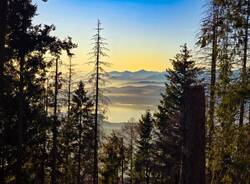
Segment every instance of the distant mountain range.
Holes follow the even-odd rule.
[[[106,96],[110,97],[111,103],[109,106],[109,112],[108,116],[111,123],[116,123],[125,122],[132,117],[138,120],[143,112],[147,109],[151,109],[153,111],[157,110],[157,105],[160,103],[161,93],[163,93],[165,88],[165,84],[167,80],[166,76],[167,72],[140,70],[135,72],[129,71],[125,71],[121,72],[119,71],[115,71],[109,72],[111,85],[110,83],[107,87],[107,91]],[[204,85],[209,85],[210,76],[210,71],[204,71],[199,77],[200,79],[204,79],[203,82]],[[120,125],[114,125],[106,124],[105,129],[109,129],[111,130],[120,127]],[[235,70],[232,74],[232,78],[237,78],[239,75],[239,70]]]
[[[127,71],[121,72],[113,71],[109,73],[111,77],[112,80],[134,80],[138,82],[139,81],[146,81],[144,82],[151,81],[164,81],[165,77],[165,72],[148,71],[144,70],[134,71],[136,72]]]
[[[165,72],[148,71],[144,70],[140,70],[133,72],[128,71],[120,72],[114,71],[109,73],[111,80],[112,85],[108,87],[108,95],[114,104],[133,105],[143,105],[148,106],[154,105],[158,102],[160,95],[164,88],[165,74]]]

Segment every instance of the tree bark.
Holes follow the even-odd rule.
[[[122,156],[121,171],[121,183],[124,184],[124,146],[123,137],[122,140],[122,148],[121,152]]]
[[[247,67],[246,67],[248,56],[248,46],[249,34],[249,25],[250,7],[250,1],[248,0],[247,9],[247,15],[245,24],[245,28],[244,45],[244,55],[242,65],[242,72],[241,77],[242,81],[242,87],[245,87],[246,85]],[[242,99],[241,102],[240,106],[240,110],[239,125],[242,126],[243,126],[244,121],[245,107],[245,99]]]
[[[24,70],[25,58],[24,54],[21,54],[19,66],[19,82],[18,86],[19,90],[19,94],[18,99],[19,103],[18,122],[18,138],[17,155],[18,153],[17,160],[16,183],[19,184],[23,183],[22,182],[22,174],[23,156],[23,135],[24,129],[23,131],[24,117]]]
[[[204,88],[201,86],[196,86],[194,87],[189,87],[185,94],[184,113],[183,115],[184,135],[183,145],[184,149],[183,170],[183,184],[205,184],[205,97]]]
[[[130,137],[131,135],[130,139],[131,137],[130,142],[130,147],[131,151],[130,156],[130,184],[133,184],[133,149],[134,151],[133,146],[133,136],[134,138],[133,132],[133,130],[134,132],[133,127],[130,126],[130,134],[131,132]]]
[[[81,120],[81,116],[80,114],[79,121],[79,126],[80,124],[79,129],[79,136],[78,134],[79,138],[79,143],[78,156],[78,160],[77,158],[78,162],[77,175],[77,183],[80,184],[81,182],[81,144],[82,130]]]
[[[95,95],[95,118],[94,135],[94,171],[93,182],[94,184],[98,184],[98,114],[99,96],[99,68],[100,60],[99,62],[100,56],[100,30],[101,30],[100,26],[100,22],[98,19],[97,34],[97,43],[96,64],[96,83],[95,90],[96,88]]]
[[[0,142],[1,146],[0,155],[1,158],[0,163],[0,183],[5,183],[5,158],[5,145],[4,145],[5,129],[4,114],[3,112],[4,108],[3,103],[4,105],[3,99],[4,91],[3,93],[4,85],[4,73],[5,53],[5,39],[6,35],[7,19],[7,0],[2,0],[2,1],[0,4],[0,129],[2,130],[2,134],[0,136],[1,140]]]
[[[70,117],[71,100],[71,91],[72,75],[72,55],[69,55],[69,73],[68,90],[68,96],[67,113],[67,121],[66,130],[65,130],[67,135],[67,132],[67,131],[69,127]],[[69,143],[68,134],[67,136],[66,134],[65,138],[66,154],[65,153],[66,159],[65,174],[65,178],[66,182],[69,182],[68,171],[69,153],[68,148],[69,150]]]
[[[57,155],[57,105],[58,87],[58,66],[59,58],[56,58],[56,65],[55,78],[54,95],[54,120],[52,130],[53,137],[52,154],[52,169],[51,182],[52,184],[56,184],[57,182],[56,173]]]
[[[209,137],[208,141],[209,145],[211,143],[214,130],[214,123],[215,105],[215,93],[216,77],[216,73],[217,73],[216,69],[216,65],[218,53],[218,48],[217,28],[217,23],[218,15],[216,8],[215,10],[215,5],[213,5],[213,19],[212,38],[212,52],[211,67],[210,76],[211,74],[210,85],[210,92],[209,111]]]

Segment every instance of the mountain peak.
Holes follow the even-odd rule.
[[[142,69],[137,71],[135,72],[137,73],[139,73],[150,72],[144,69]]]

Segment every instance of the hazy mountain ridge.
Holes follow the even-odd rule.
[[[164,92],[165,87],[165,83],[168,82],[166,76],[167,72],[150,71],[144,70],[134,71],[136,72],[126,71],[121,72],[115,71],[109,73],[110,77],[111,85],[107,87],[109,92],[107,94],[111,101],[110,108],[110,112],[109,116],[110,118],[110,122],[123,122],[127,120],[131,117],[139,118],[141,114],[147,109],[151,109],[153,111],[157,109],[157,105],[160,103],[161,93]],[[209,82],[210,78],[210,74],[209,70],[203,70],[203,71],[198,78],[203,81],[202,83],[207,89]],[[234,70],[232,73],[231,78],[238,78],[240,70]],[[124,115],[125,119],[120,118],[119,113],[127,113]],[[131,108],[135,113],[131,116]]]
[[[155,110],[155,108],[159,102],[160,98],[160,94],[164,91],[164,82],[166,81],[165,72],[149,71],[143,70],[135,71],[135,72],[127,71],[122,72],[114,71],[109,73],[111,84],[107,88],[108,93],[106,95],[110,98],[111,102],[109,107],[110,111],[109,116],[109,121],[113,123],[114,122],[118,123],[121,122],[126,122],[129,118],[133,117],[137,119],[140,117],[143,112],[147,109]],[[124,113],[123,118],[118,114]]]
[[[165,79],[165,74],[166,72],[149,71],[145,70],[134,71],[136,72],[127,71],[121,72],[115,71],[109,72],[110,77],[111,75],[111,80],[134,80],[141,81],[139,80],[149,81],[147,80],[154,81],[161,81]]]

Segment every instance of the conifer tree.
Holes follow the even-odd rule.
[[[124,141],[124,145],[127,153],[125,155],[126,158],[125,159],[127,163],[127,174],[129,177],[130,184],[131,184],[135,183],[134,178],[135,180],[135,158],[136,148],[136,144],[138,133],[138,123],[135,122],[135,119],[131,118],[122,128],[121,133],[122,136]]]
[[[247,82],[246,84],[247,78],[246,80],[247,72],[247,64],[248,58],[249,52],[248,54],[249,46],[249,39],[250,11],[250,1],[248,0],[244,0],[239,2],[235,2],[236,6],[235,4],[234,10],[235,8],[237,13],[233,20],[235,24],[234,23],[234,28],[238,33],[238,40],[240,49],[239,56],[242,52],[243,53],[241,65],[241,74],[240,76],[241,80],[242,88],[246,87]],[[244,122],[245,116],[245,110],[246,100],[242,99],[240,103],[239,122],[240,125],[242,126]]]
[[[220,39],[222,34],[221,32],[223,25],[223,18],[221,14],[222,8],[221,3],[223,2],[215,0],[211,0],[210,2],[209,0],[208,7],[207,16],[202,20],[201,31],[199,38],[198,43],[197,43],[205,53],[205,60],[209,59],[211,62],[208,64],[210,69],[210,73],[209,94],[209,98],[208,121],[208,144],[210,144],[212,140],[213,133],[215,124],[215,116],[216,94],[216,78],[218,71],[217,73],[218,58],[220,47]]]
[[[50,127],[51,122],[47,112],[46,103],[44,103],[44,95],[47,70],[51,67],[52,62],[45,57],[56,52],[55,45],[60,45],[59,50],[67,50],[67,42],[60,42],[50,33],[55,30],[54,26],[40,25],[33,25],[32,20],[36,14],[37,6],[33,4],[31,0],[18,0],[14,1],[4,0],[0,2],[1,14],[0,47],[0,63],[1,73],[0,81],[1,89],[0,93],[1,139],[1,160],[0,183],[8,182],[25,183],[43,183],[46,181],[44,172],[46,169],[48,158],[46,143],[48,138],[47,134]],[[18,135],[17,138],[12,135]]]
[[[138,133],[137,150],[135,163],[136,179],[136,183],[143,183],[147,184],[151,183],[151,177],[152,157],[153,152],[152,148],[153,134],[152,136],[153,126],[153,118],[150,111],[148,111],[143,115],[142,115],[141,119],[139,122]]]
[[[76,141],[76,146],[74,142],[73,144],[78,148],[75,152],[75,156],[77,168],[77,183],[81,183],[84,182],[89,183],[93,181],[88,178],[92,178],[93,166],[93,162],[92,158],[94,151],[94,128],[93,109],[94,105],[92,101],[87,95],[87,93],[84,88],[84,85],[82,81],[79,81],[78,87],[75,91],[73,95],[72,103],[72,114],[74,125],[73,125],[75,134],[73,133],[74,136],[72,142]]]
[[[102,176],[101,181],[104,183],[119,183],[120,179],[119,172],[122,168],[123,155],[122,148],[122,139],[121,137],[117,135],[117,133],[113,131],[110,136],[107,137],[105,142],[103,143],[103,147],[101,157],[102,168],[101,173]]]
[[[110,63],[103,61],[103,58],[109,56],[104,52],[108,50],[106,47],[107,43],[106,43],[104,38],[101,37],[101,30],[103,30],[103,28],[101,28],[101,23],[98,19],[97,28],[96,27],[97,32],[98,33],[93,36],[92,40],[94,40],[94,45],[91,52],[90,53],[91,57],[90,58],[90,63],[94,64],[94,68],[93,72],[91,72],[89,80],[90,83],[95,85],[93,86],[94,90],[93,95],[95,103],[95,126],[94,131],[95,135],[94,141],[95,139],[94,154],[94,171],[93,169],[94,184],[98,184],[98,143],[99,139],[98,130],[98,123],[100,122],[101,118],[100,119],[100,114],[104,114],[106,111],[106,106],[105,109],[103,105],[107,104],[108,99],[103,95],[103,88],[101,88],[105,85],[107,77],[107,74],[104,69],[104,66],[106,66]]]
[[[60,57],[62,53],[65,49],[69,54],[71,52],[69,51],[77,46],[72,42],[73,41],[69,38],[63,41],[57,40],[57,42],[53,44],[52,51],[52,53],[54,57],[55,66],[54,85],[54,93],[53,112],[53,118],[52,135],[52,165],[51,180],[52,184],[56,184],[57,182],[57,160],[59,155],[58,154],[57,146],[58,142],[57,137],[58,139],[58,128],[59,124],[58,115],[58,97],[59,89],[61,85],[59,85],[60,83],[59,78],[61,74],[61,72],[59,72],[59,67]]]
[[[217,33],[217,45],[216,76],[215,100],[214,117],[214,125],[213,131],[208,130],[209,137],[207,148],[207,158],[208,162],[207,166],[208,172],[207,178],[210,183],[238,183],[239,179],[236,178],[243,178],[244,172],[238,173],[236,165],[241,165],[243,168],[246,162],[238,162],[249,155],[244,150],[240,150],[244,143],[242,138],[246,129],[243,125],[245,113],[245,104],[244,95],[237,92],[239,90],[246,88],[246,82],[243,81],[246,79],[246,70],[248,54],[249,5],[249,1],[245,0],[241,1],[236,0],[224,1],[211,0],[210,3],[216,5],[218,14],[216,27]],[[206,49],[211,45],[211,42],[205,33],[213,33],[209,31],[211,26],[205,27],[207,26],[202,25],[202,30],[203,34],[201,37]],[[235,66],[235,62],[241,66],[241,72],[239,72],[239,68]],[[214,10],[210,9],[208,15],[212,14]],[[239,133],[240,128],[243,134]],[[209,101],[212,102],[211,95]],[[210,86],[213,84],[211,80]],[[237,150],[232,149],[237,147]],[[211,72],[211,79],[213,76]],[[239,118],[239,124],[237,121]]]
[[[156,114],[156,133],[155,150],[157,150],[155,155],[155,159],[156,167],[161,172],[156,172],[156,179],[158,179],[160,183],[177,182],[180,178],[179,172],[181,168],[181,160],[182,130],[181,119],[180,115],[182,111],[184,103],[184,97],[185,89],[190,86],[195,85],[199,83],[198,76],[201,70],[195,66],[195,62],[191,58],[190,52],[186,45],[183,45],[180,54],[175,55],[177,56],[172,61],[173,69],[168,69],[166,77],[167,81],[165,84],[165,91],[162,95],[162,98],[158,107],[158,111]]]

